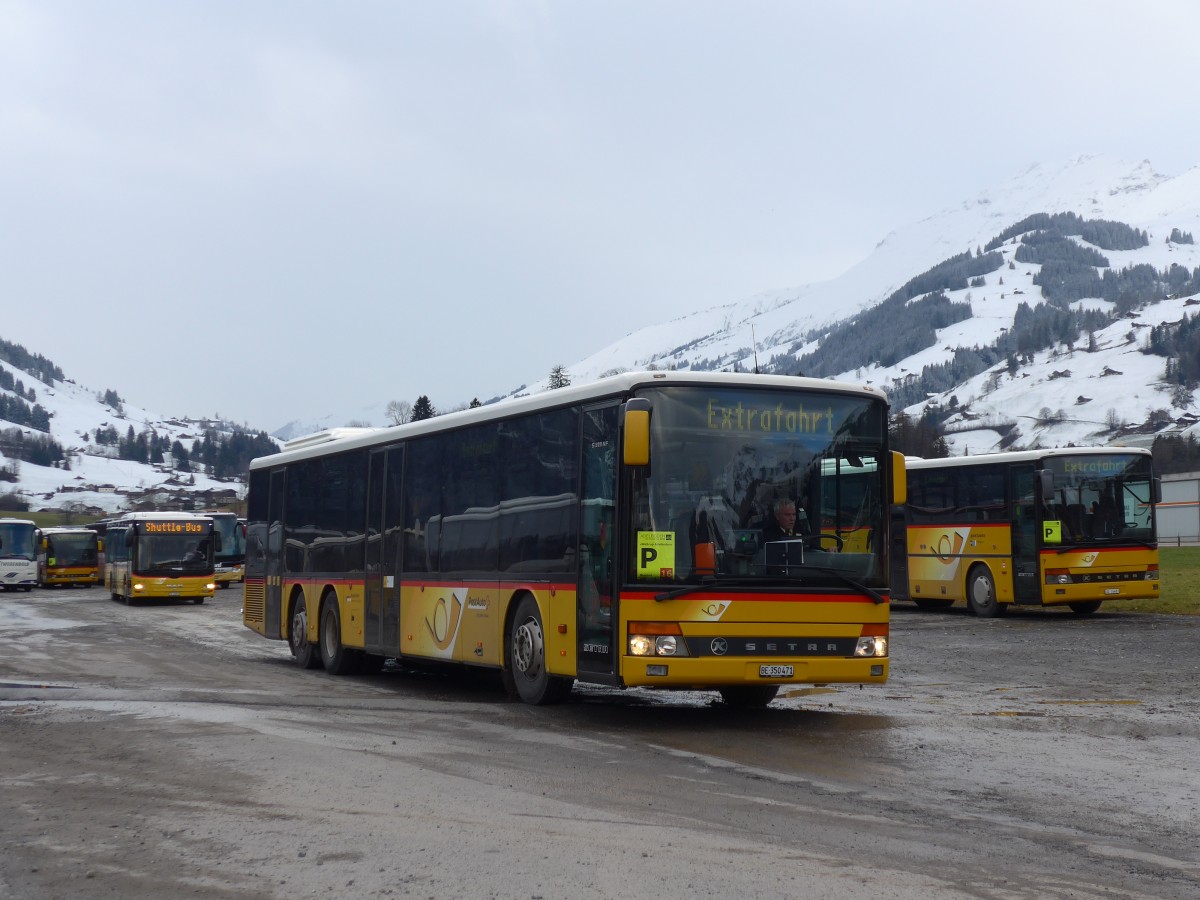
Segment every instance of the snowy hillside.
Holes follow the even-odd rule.
[[[204,473],[205,466],[191,463],[184,472],[168,450],[161,463],[151,464],[119,458],[116,443],[97,443],[98,429],[125,439],[131,428],[134,435],[154,435],[168,447],[178,443],[187,450],[217,424],[166,418],[122,402],[119,410],[105,403],[100,395],[69,380],[47,383],[9,363],[0,361],[0,372],[6,372],[28,392],[21,396],[12,390],[0,389],[0,395],[11,402],[18,398],[30,406],[41,407],[49,416],[50,432],[0,419],[0,493],[25,500],[31,510],[56,509],[76,510],[84,517],[153,505],[165,509],[223,505],[240,498],[245,490],[239,479],[218,479]],[[44,466],[19,457],[14,442],[36,442],[48,439],[63,450],[63,459]],[[9,510],[1,515],[20,515]]]
[[[911,278],[958,254],[974,252],[1014,224],[1036,213],[1072,212],[1084,218],[1118,221],[1148,233],[1150,243],[1141,249],[1104,252],[1113,270],[1143,264],[1162,271],[1174,264],[1193,270],[1200,265],[1200,245],[1167,242],[1172,230],[1200,234],[1200,168],[1171,179],[1155,173],[1147,162],[1133,164],[1089,156],[1056,167],[1038,166],[974,199],[890,234],[871,256],[834,281],[767,293],[639,330],[567,368],[573,382],[583,382],[610,372],[643,368],[738,368],[747,372],[770,363],[781,372],[820,345],[822,332],[880,304]],[[1048,446],[1123,440],[1149,420],[1177,431],[1191,426],[1200,408],[1163,382],[1164,358],[1142,352],[1151,327],[1179,321],[1199,300],[1195,293],[1143,306],[1093,335],[1037,353],[1011,374],[997,366],[909,408],[909,414],[919,414],[927,403],[966,408],[945,422],[953,452],[978,452],[1010,446]],[[987,347],[1012,326],[1019,304],[1043,304],[1041,289],[1032,282],[1042,267],[1013,261],[1015,243],[998,248],[1009,264],[984,286],[945,292],[951,302],[970,304],[971,317],[939,331],[936,345],[886,368],[871,365],[822,374],[896,389],[929,365],[951,361],[957,348]],[[1076,306],[1112,311],[1111,301],[1084,298]],[[521,390],[534,393],[546,387],[544,379]]]

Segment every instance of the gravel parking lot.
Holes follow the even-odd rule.
[[[339,679],[293,667],[284,644],[263,640],[240,625],[240,591],[233,588],[206,605],[122,606],[97,589],[0,595],[0,800],[0,897],[299,897],[314,896],[537,897],[686,896],[993,897],[1191,897],[1200,895],[1197,659],[1200,618],[1146,616],[1107,610],[1087,619],[1039,609],[983,621],[957,611],[926,613],[899,603],[893,611],[893,678],[884,687],[814,687],[793,690],[762,711],[734,713],[702,693],[666,694],[579,686],[564,705],[537,709],[507,702],[493,678],[426,674],[391,666],[378,676]]]

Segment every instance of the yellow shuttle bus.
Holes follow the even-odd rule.
[[[198,605],[214,596],[214,555],[221,539],[210,517],[183,513],[133,513],[108,522],[105,537],[105,586],[113,598],[131,604],[157,599],[189,599]]]
[[[1080,615],[1094,613],[1105,600],[1159,597],[1159,562],[1154,505],[1160,497],[1160,482],[1153,474],[1150,451],[1136,448],[1061,448],[907,462],[908,502],[898,510],[892,584],[894,599],[908,599],[925,608],[944,607],[963,600],[978,617],[1002,615],[1010,604],[1041,606],[1064,605]]]
[[[103,543],[96,531],[85,527],[64,527],[42,528],[39,535],[38,570],[39,582],[43,587],[65,585],[89,586],[100,584],[100,554],[103,548]]]
[[[410,665],[451,664],[497,670],[513,696],[535,705],[564,699],[575,680],[613,686],[718,691],[729,705],[764,706],[785,686],[812,683],[883,683],[888,675],[888,509],[904,489],[903,458],[887,451],[887,400],[877,389],[822,380],[748,375],[650,372],[629,374],[385,429],[345,430],[302,438],[250,464],[244,623],[265,637],[288,641],[297,665],[339,674],[377,668],[388,657]],[[810,509],[822,531],[779,541],[764,540],[771,502],[784,496]]]

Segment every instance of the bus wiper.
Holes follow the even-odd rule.
[[[871,599],[876,605],[889,602],[886,597],[862,583],[846,575],[837,569],[809,564],[799,564],[790,568],[800,568],[819,572],[830,575],[847,585],[859,591]]]
[[[755,585],[762,584],[760,579],[718,578],[711,576],[705,576],[699,584],[687,585],[655,596],[655,600],[660,602],[684,596],[693,593],[715,587]]]

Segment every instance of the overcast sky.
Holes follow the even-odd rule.
[[[49,357],[79,382],[167,415],[222,415],[268,430],[297,418],[426,394],[443,409],[494,396],[582,358],[639,326],[770,290],[833,278],[866,256],[890,231],[972,197],[1032,166],[1095,153],[1150,162],[1171,176],[1200,164],[1200,120],[1196,115],[1200,2],[1173,2],[728,2],[404,2],[0,0],[0,336]]]

